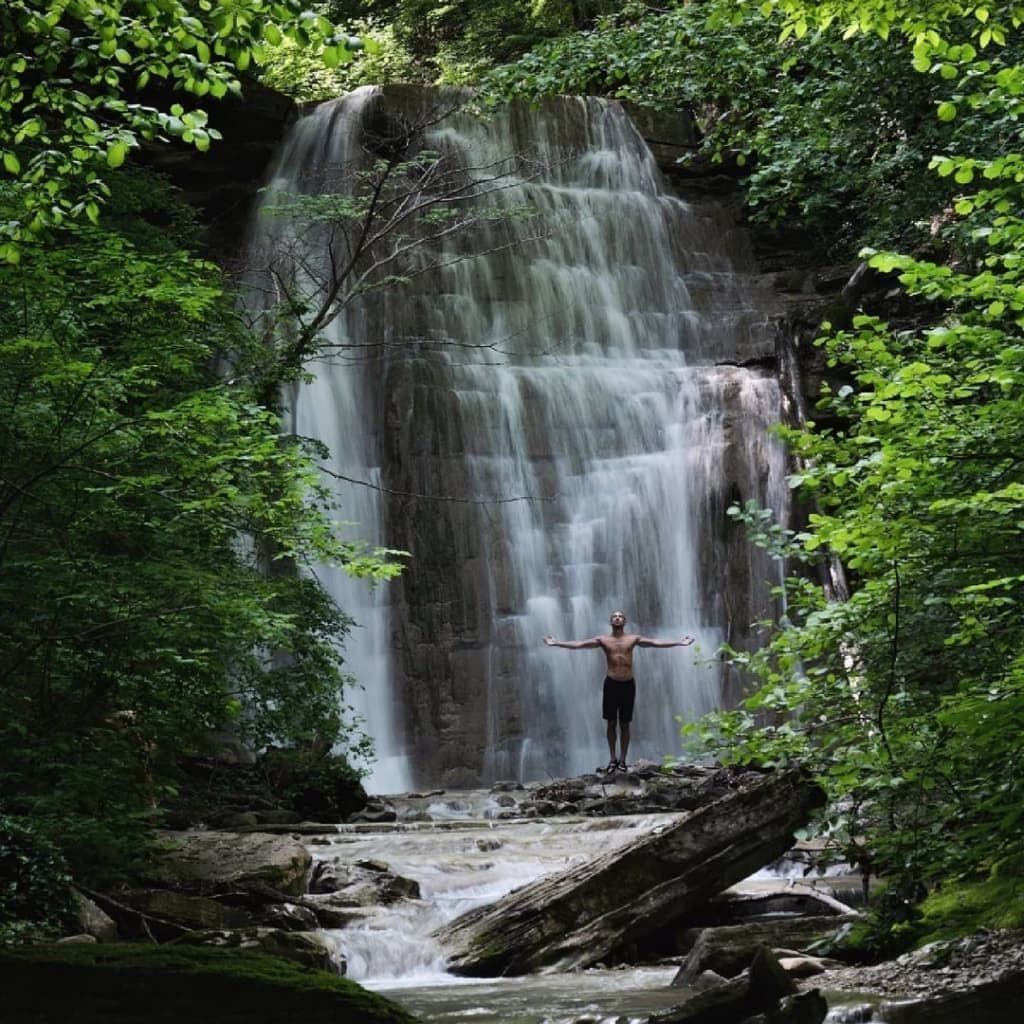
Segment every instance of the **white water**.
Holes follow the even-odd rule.
[[[631,758],[659,758],[678,749],[677,715],[694,717],[721,704],[723,681],[714,655],[723,640],[742,641],[750,621],[770,612],[765,569],[751,561],[751,583],[735,584],[718,546],[726,502],[737,496],[783,508],[784,456],[766,435],[780,413],[775,378],[736,364],[766,352],[767,312],[751,287],[749,259],[727,217],[713,204],[690,205],[665,193],[648,151],[619,107],[592,100],[564,100],[538,111],[514,110],[483,124],[460,114],[425,132],[424,144],[463,166],[492,167],[514,153],[530,153],[548,166],[545,173],[478,202],[533,211],[511,250],[509,220],[478,228],[472,239],[420,252],[421,265],[445,264],[467,249],[491,254],[435,268],[411,284],[350,307],[326,332],[332,344],[402,343],[401,355],[311,363],[316,379],[293,396],[294,429],[328,444],[333,471],[369,484],[442,497],[531,498],[487,504],[417,503],[412,514],[368,486],[338,486],[344,514],[371,543],[413,546],[410,573],[449,574],[433,605],[392,609],[392,594],[326,571],[322,578],[360,626],[346,644],[347,666],[364,687],[351,701],[376,742],[378,758],[367,788],[386,793],[445,779],[545,778],[589,771],[608,758],[599,708],[602,655],[544,648],[543,635],[579,640],[605,631],[610,610],[625,609],[631,630],[658,637],[696,636],[696,647],[637,653],[639,694]],[[272,190],[301,191],[326,168],[344,168],[356,159],[356,129],[377,95],[365,89],[301,120],[281,157]],[[451,535],[452,557],[414,546],[421,534],[407,516],[445,519]],[[266,246],[293,245],[288,225],[277,223]]]
[[[542,876],[571,867],[626,844],[641,835],[665,827],[674,815],[494,822],[470,817],[469,803],[448,797],[438,798],[430,812],[439,819],[451,818],[445,825],[410,823],[386,834],[344,829],[330,838],[329,845],[311,847],[315,859],[339,859],[349,864],[366,859],[382,859],[393,873],[419,882],[422,899],[374,909],[365,922],[325,933],[347,958],[349,976],[372,988],[459,983],[444,968],[445,953],[431,936],[437,928],[475,907],[495,902],[507,893]]]

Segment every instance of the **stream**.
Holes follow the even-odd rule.
[[[445,970],[445,952],[431,936],[437,928],[472,908],[489,903],[546,874],[561,871],[672,825],[682,814],[666,813],[601,817],[499,818],[512,812],[494,792],[476,791],[390,798],[400,817],[395,823],[339,825],[338,832],[309,840],[314,861],[385,864],[392,873],[418,882],[421,898],[357,910],[358,919],[342,929],[325,930],[323,935],[347,960],[347,976],[372,990],[393,999],[422,1020],[434,1024],[467,1021],[498,1024],[569,1024],[570,1020],[638,1022],[681,1001],[681,991],[669,987],[678,966],[602,967],[568,973],[550,972],[510,978],[487,979],[456,977]],[[779,875],[764,871],[733,888],[754,891]]]

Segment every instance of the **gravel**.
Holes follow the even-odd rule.
[[[831,969],[806,981],[803,987],[814,987],[826,991],[865,992],[875,993],[887,998],[930,996],[963,991],[976,986],[1024,974],[1024,930],[982,931],[966,938],[935,942],[893,960],[870,966]]]

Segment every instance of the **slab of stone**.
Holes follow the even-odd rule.
[[[162,851],[158,860],[146,873],[146,882],[156,887],[199,895],[244,891],[261,892],[269,889],[285,895],[298,896],[305,892],[307,875],[312,859],[307,849],[289,836],[277,836],[260,833],[243,834],[209,831],[161,832]]]

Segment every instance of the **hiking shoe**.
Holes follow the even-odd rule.
[[[616,761],[616,770],[624,773],[628,773],[630,769],[626,762],[622,760]]]
[[[613,759],[609,761],[606,767],[597,769],[598,773],[607,774],[613,774],[617,769],[618,771],[619,762]]]

